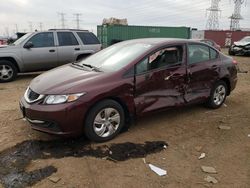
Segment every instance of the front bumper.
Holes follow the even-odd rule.
[[[250,48],[246,48],[243,46],[231,46],[230,49],[230,51],[234,53],[234,54],[245,55],[250,54]]]
[[[44,132],[50,134],[72,137],[81,135],[83,132],[84,119],[87,109],[83,107],[80,101],[74,101],[76,102],[54,105],[45,105],[37,103],[30,104],[26,102],[23,96],[20,102],[20,108],[25,119],[30,123],[32,128],[38,131]]]

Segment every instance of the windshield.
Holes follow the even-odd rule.
[[[14,42],[13,45],[18,45],[28,38],[32,33],[28,33],[26,34]]]
[[[85,59],[80,62],[81,65],[88,64],[98,68],[100,70],[106,72],[113,72],[119,70],[129,64],[129,63],[137,58],[148,50],[152,45],[140,43],[131,43],[127,42],[127,43],[122,42],[111,46],[103,50],[102,50],[86,59]]]
[[[250,42],[250,37],[243,37],[245,38],[241,39],[241,42]]]

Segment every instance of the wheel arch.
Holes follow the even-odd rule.
[[[20,69],[18,65],[16,60],[14,59],[16,58],[10,57],[0,57],[0,62],[2,60],[6,60],[12,62],[17,69],[18,72],[20,72]]]
[[[90,112],[91,109],[100,102],[106,100],[112,100],[118,103],[119,104],[120,104],[124,111],[125,117],[125,128],[127,124],[128,126],[132,121],[133,113],[132,115],[129,111],[129,109],[126,103],[119,97],[113,96],[109,96],[111,97],[105,97],[100,99],[96,101],[91,105],[90,106],[85,115],[84,119],[85,121],[87,117]]]
[[[231,92],[231,84],[229,78],[225,77],[221,78],[220,80],[226,83],[227,87],[227,96],[229,96]]]

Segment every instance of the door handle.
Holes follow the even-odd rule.
[[[53,49],[49,50],[49,52],[56,52],[54,51],[56,50]]]
[[[79,48],[75,48],[76,51],[79,51],[81,49]]]

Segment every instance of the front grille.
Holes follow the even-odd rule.
[[[31,103],[33,103],[40,100],[45,96],[40,94],[39,94],[35,92],[29,88],[28,88],[25,93],[24,96],[24,97],[26,101],[26,102]]]
[[[28,96],[29,100],[33,101],[39,98],[40,95],[39,94],[35,92],[30,89],[28,91]]]

